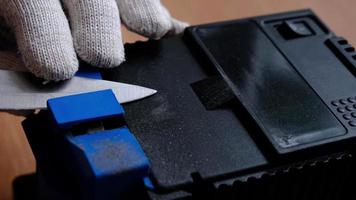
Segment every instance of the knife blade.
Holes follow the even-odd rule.
[[[99,90],[111,89],[120,103],[126,103],[144,98],[152,95],[156,93],[156,90],[140,86],[123,83],[79,77],[74,77],[70,80],[59,82],[46,84],[46,85],[40,83],[31,74],[22,72],[16,72],[5,70],[0,70],[0,110],[21,110],[44,109],[46,108],[46,103],[48,99],[58,97],[81,93],[91,92]]]

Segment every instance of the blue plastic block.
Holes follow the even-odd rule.
[[[80,67],[79,71],[77,72],[75,76],[88,78],[97,79],[102,79],[101,73],[96,69],[91,67]]]
[[[114,117],[122,117],[124,112],[122,107],[117,100],[112,90],[103,90],[94,92],[79,94],[68,96],[51,99],[47,101],[47,106],[53,116],[54,120],[60,128],[69,128],[73,125],[85,122],[97,120]]]
[[[68,137],[71,144],[75,149],[73,158],[77,160],[72,163],[76,163],[79,167],[78,174],[84,174],[83,183],[81,184],[87,186],[84,190],[94,197],[93,199],[102,199],[104,195],[112,197],[118,195],[118,193],[129,190],[134,185],[142,182],[143,178],[147,176],[149,171],[149,161],[137,140],[126,127],[90,134],[77,136],[72,138]]]

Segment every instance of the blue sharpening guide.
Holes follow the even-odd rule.
[[[97,70],[91,67],[87,66],[83,67],[80,67],[79,71],[75,74],[75,76],[88,78],[97,79],[102,79],[101,73]]]
[[[77,193],[84,199],[116,198],[123,195],[128,190],[135,185],[143,185],[144,181],[147,177],[150,169],[149,161],[139,143],[135,137],[130,131],[124,122],[124,111],[111,89],[104,90],[61,97],[48,100],[47,103],[48,111],[41,111],[38,115],[44,115],[47,121],[45,128],[34,127],[31,121],[27,126],[26,119],[23,124],[25,128],[27,136],[34,151],[37,163],[37,172],[40,176],[39,181],[46,182],[48,189],[40,192],[49,195],[44,198],[53,198],[62,199],[72,195],[73,191],[65,180],[73,180],[73,184],[80,184]],[[90,68],[81,69],[75,76],[98,79],[102,79],[100,73]],[[105,120],[111,120],[115,128],[105,129]],[[56,191],[58,187],[68,188],[59,195]],[[63,172],[69,169],[71,172]],[[39,133],[40,130],[46,133]]]
[[[71,143],[75,146],[79,148],[85,158],[87,163],[90,167],[95,177],[100,178],[104,178],[107,176],[119,176],[126,173],[133,173],[133,175],[128,178],[132,179],[135,177],[141,177],[146,175],[148,171],[148,160],[136,139],[126,127],[96,133],[78,136],[70,139]],[[122,182],[129,182],[132,180],[126,180]]]
[[[89,93],[79,94],[68,96],[51,99],[47,101],[47,106],[53,115],[54,119],[58,126],[62,128],[69,127],[72,125],[77,124],[84,122],[93,121],[113,117],[119,117],[123,115],[124,111],[122,107],[117,100],[112,90],[103,90]]]

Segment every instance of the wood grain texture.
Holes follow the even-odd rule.
[[[162,0],[164,4],[168,7],[173,16],[177,18],[189,22],[191,25],[232,19],[241,18],[299,9],[309,8],[313,9],[322,20],[334,31],[339,35],[346,37],[351,44],[356,44],[356,13],[354,8],[356,7],[356,1],[352,0],[252,0]],[[35,164],[33,156],[21,127],[20,123],[24,118],[14,116],[4,113],[0,113],[0,200],[8,200],[12,199],[12,182],[14,178],[20,175],[34,172],[35,168]],[[129,43],[139,40],[144,40],[144,38],[129,32],[124,28],[123,33],[124,41]]]

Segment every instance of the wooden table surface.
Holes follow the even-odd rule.
[[[177,18],[188,22],[191,24],[199,24],[224,20],[242,18],[279,12],[299,9],[310,8],[338,35],[346,37],[351,44],[356,44],[356,0],[260,0],[167,0],[162,1],[168,8],[173,16]],[[0,113],[0,200],[12,199],[12,182],[14,178],[21,175],[35,172],[35,164],[33,156],[21,127],[20,122],[24,119],[21,117],[17,117],[4,113]],[[137,40],[143,40],[143,38],[126,30],[123,30],[124,42],[133,42]]]

